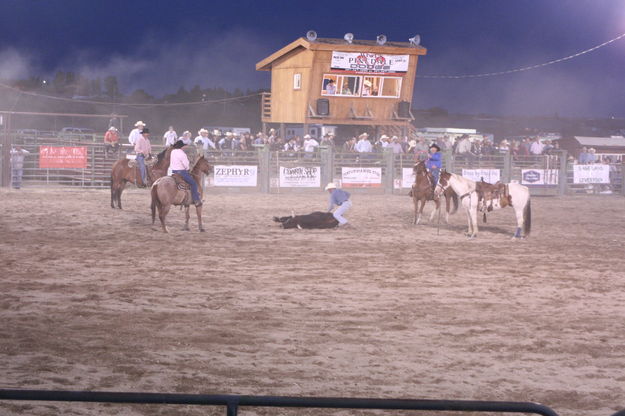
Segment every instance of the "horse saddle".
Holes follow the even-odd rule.
[[[175,173],[171,175],[175,181],[176,186],[178,190],[174,203],[176,205],[182,205],[186,206],[191,204],[192,200],[190,186],[184,179],[180,174]]]
[[[485,182],[483,179],[476,183],[476,191],[478,195],[478,200],[481,202],[481,211],[491,211],[494,209],[493,204],[494,201],[498,201],[501,208],[508,206],[512,206],[512,202],[508,186],[506,184],[499,182],[492,184]]]

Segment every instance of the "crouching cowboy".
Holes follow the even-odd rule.
[[[440,152],[440,148],[437,144],[433,143],[429,148],[429,156],[426,162],[426,167],[432,175],[433,181],[432,185],[433,189],[435,188],[439,178],[441,167],[442,169],[442,156]]]
[[[182,140],[178,140],[173,146],[173,149],[170,156],[170,167],[173,174],[178,174],[190,185],[192,197],[194,205],[198,207],[202,205],[201,198],[199,193],[198,186],[196,182],[189,172],[189,165],[190,165],[188,157],[182,149],[186,145]]]
[[[350,200],[350,194],[342,189],[337,189],[335,183],[329,183],[324,189],[330,193],[328,212],[332,212],[333,206],[339,206],[333,213],[334,218],[339,222],[339,227],[351,227],[348,224],[348,220],[343,217],[344,213],[351,208],[352,204]]]

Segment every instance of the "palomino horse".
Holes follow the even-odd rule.
[[[151,191],[151,204],[152,224],[156,223],[154,222],[157,208],[164,233],[169,233],[165,223],[165,219],[170,209],[171,205],[184,206],[185,208],[186,221],[183,230],[189,231],[189,221],[190,217],[189,210],[189,205],[192,204],[190,190],[179,190],[177,186],[176,181],[171,175],[159,178],[152,186]],[[201,177],[202,173],[207,175],[212,171],[212,167],[202,155],[192,168],[190,173],[198,185],[200,196],[204,195]],[[202,225],[202,205],[196,207],[199,231],[203,232],[205,231]]]
[[[531,229],[531,209],[529,189],[525,186],[515,183],[505,184],[501,184],[495,187],[503,186],[505,190],[502,194],[496,193],[490,196],[491,200],[489,201],[483,199],[476,190],[476,182],[455,174],[443,171],[440,176],[435,193],[439,195],[443,193],[446,189],[450,187],[458,194],[467,213],[468,225],[468,229],[467,236],[471,238],[476,237],[478,232],[478,225],[477,216],[478,210],[485,212],[486,210],[499,209],[509,205],[513,207],[515,211],[517,222],[517,227],[513,238],[520,238],[529,236]],[[523,235],[520,233],[523,229]]]
[[[113,164],[111,174],[111,207],[116,208],[115,203],[117,203],[117,208],[122,209],[121,199],[121,195],[127,183],[130,182],[136,185],[141,185],[141,180],[138,166],[129,166],[129,159],[124,158],[118,160]],[[173,147],[169,146],[157,155],[155,164],[151,167],[146,164],[147,176],[153,181],[167,174],[170,162],[170,154]]]
[[[425,162],[422,161],[414,165],[413,170],[415,176],[415,180],[410,193],[412,197],[415,211],[413,224],[419,224],[426,201],[435,201],[435,209],[431,212],[429,222],[434,218],[435,214],[439,212],[441,203],[440,198],[434,196],[434,186],[436,185],[433,181],[434,179],[425,166]],[[448,224],[450,214],[456,214],[458,207],[458,195],[450,188],[444,191],[446,203],[446,215],[445,220]],[[451,207],[451,201],[453,201],[453,211]]]

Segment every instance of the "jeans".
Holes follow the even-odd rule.
[[[21,168],[17,169],[12,167],[11,171],[12,187],[16,189],[20,189],[21,187],[23,173],[23,169]]]
[[[139,166],[141,175],[141,178],[144,185],[147,186],[147,182],[145,160],[145,156],[142,154],[137,154],[136,156],[136,160]]]
[[[436,168],[432,168],[431,171],[433,178],[433,187],[436,187],[436,185],[438,182],[440,173],[440,169]]]
[[[192,198],[194,202],[200,201],[201,199],[199,192],[197,183],[187,170],[172,170],[172,173],[178,174],[182,176],[183,178],[191,187]]]
[[[339,225],[345,225],[348,221],[343,216],[343,214],[349,210],[351,208],[352,204],[350,200],[346,200],[348,201],[343,202],[333,213],[334,218],[339,222]]]

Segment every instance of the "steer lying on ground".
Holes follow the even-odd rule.
[[[285,229],[293,228],[310,229],[321,229],[334,228],[338,226],[338,222],[330,212],[315,212],[305,215],[294,215],[283,217],[273,217],[274,222],[280,222]]]

